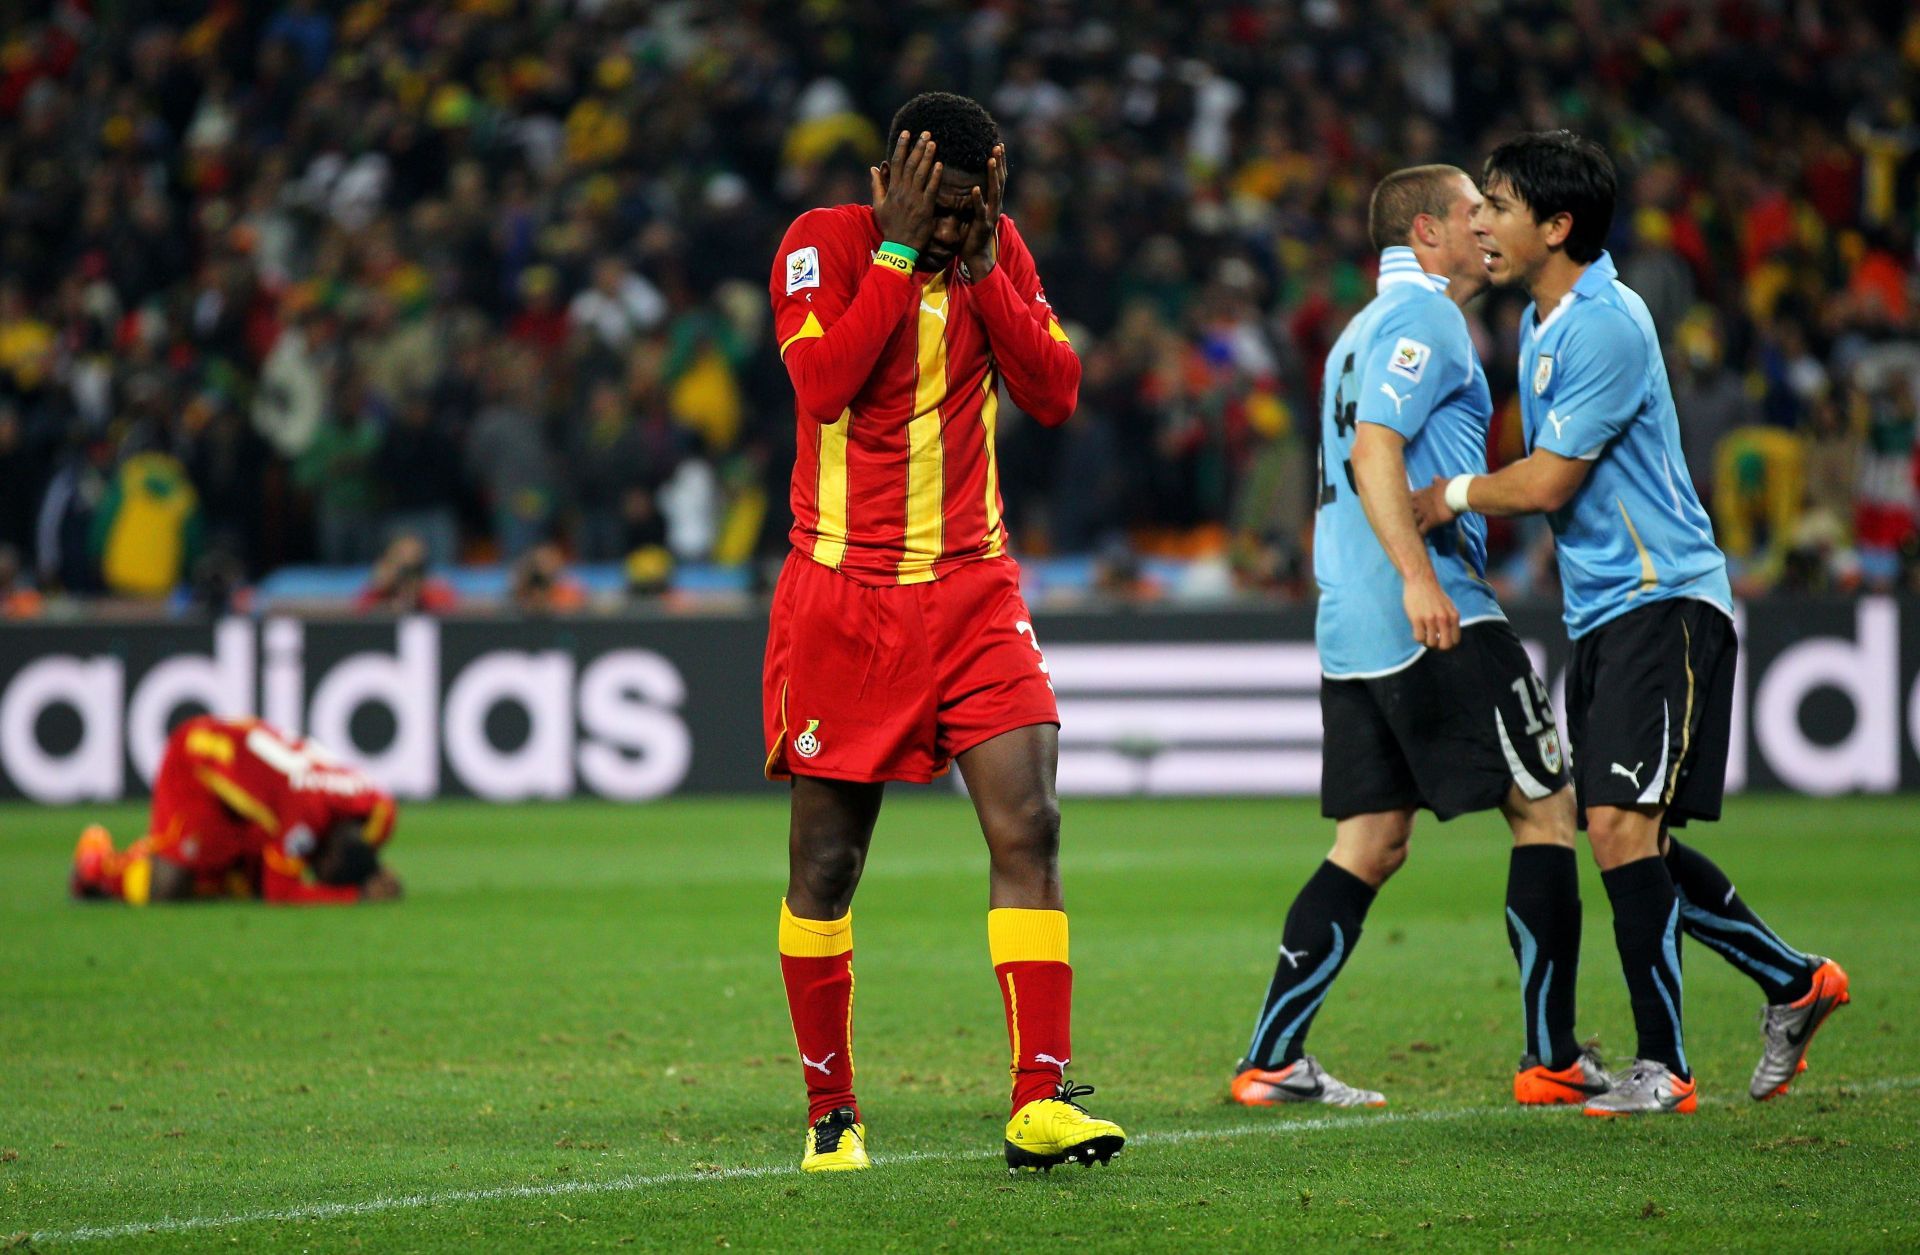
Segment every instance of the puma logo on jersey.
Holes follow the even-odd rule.
[[[1569,420],[1571,416],[1564,418],[1558,416],[1556,411],[1550,410],[1546,417],[1547,421],[1553,424],[1556,438],[1561,438],[1565,422]]]
[[[1033,1057],[1035,1065],[1044,1064],[1051,1065],[1063,1070],[1069,1063],[1071,1059],[1060,1059],[1043,1052],[1036,1052]]]
[[[810,1059],[802,1052],[802,1064],[807,1068],[820,1071],[824,1076],[829,1074],[829,1063],[837,1056],[837,1052],[831,1052],[821,1060],[816,1062]]]
[[[1396,417],[1400,414],[1402,406],[1405,400],[1410,399],[1411,394],[1405,397],[1400,396],[1389,384],[1383,382],[1380,386],[1380,390],[1390,397],[1394,401]]]
[[[1630,780],[1636,788],[1642,788],[1641,783],[1638,777],[1644,766],[1644,761],[1636,763],[1632,771],[1628,771],[1624,766],[1617,762],[1609,764],[1612,772]]]
[[[1309,953],[1306,949],[1299,951],[1290,951],[1283,943],[1279,949],[1279,955],[1288,962],[1291,969],[1298,970],[1298,959],[1307,957]]]

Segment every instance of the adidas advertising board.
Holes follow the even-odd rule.
[[[148,790],[170,727],[196,712],[252,713],[321,741],[402,797],[466,796],[498,801],[586,796],[638,802],[681,792],[748,792],[763,788],[759,677],[766,622],[761,614],[526,621],[491,619],[223,620],[213,624],[0,624],[0,796],[57,804],[141,796]],[[1311,608],[1037,615],[1062,715],[1060,788],[1069,795],[1311,795],[1318,786],[1321,736]],[[1822,794],[1920,789],[1920,602],[1868,597],[1858,601],[1750,603],[1741,608],[1742,666],[1736,696],[1729,787]],[[1562,673],[1570,652],[1556,614],[1521,610],[1511,618],[1562,708]]]

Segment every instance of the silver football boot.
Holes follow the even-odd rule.
[[[1752,1075],[1749,1093],[1758,1102],[1785,1093],[1799,1072],[1806,1070],[1805,1055],[1813,1035],[1833,1012],[1851,1001],[1848,974],[1836,963],[1821,956],[1808,955],[1816,964],[1811,991],[1797,1002],[1765,1006],[1761,1018],[1764,1041],[1763,1054]]]
[[[1233,1101],[1250,1106],[1271,1106],[1293,1103],[1317,1103],[1339,1107],[1385,1107],[1387,1099],[1380,1093],[1351,1086],[1328,1074],[1313,1055],[1309,1054],[1280,1069],[1262,1070],[1243,1060],[1233,1079],[1230,1092]]]
[[[1635,1059],[1625,1071],[1614,1075],[1612,1089],[1589,1099],[1583,1107],[1584,1115],[1599,1117],[1693,1113],[1697,1106],[1697,1085],[1693,1079],[1682,1080],[1664,1064],[1656,1061]]]

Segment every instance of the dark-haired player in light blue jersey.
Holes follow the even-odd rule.
[[[1693,1111],[1698,1101],[1682,1035],[1681,930],[1720,953],[1759,984],[1766,997],[1763,1055],[1749,1086],[1756,1100],[1782,1093],[1802,1066],[1810,1037],[1832,1011],[1849,1000],[1847,975],[1836,963],[1789,946],[1743,903],[1723,872],[1703,854],[1672,839],[1670,828],[1719,817],[1729,745],[1737,649],[1726,565],[1682,458],[1677,417],[1653,321],[1643,300],[1619,281],[1604,243],[1614,212],[1615,172],[1603,150],[1567,131],[1523,135],[1498,147],[1486,162],[1484,205],[1473,223],[1493,282],[1526,289],[1534,300],[1522,317],[1519,391],[1528,456],[1495,474],[1439,476],[1415,500],[1422,528],[1455,530],[1476,514],[1545,513],[1555,533],[1568,632],[1575,646],[1566,689],[1569,742],[1580,813],[1613,908],[1616,940],[1636,1022],[1638,1058],[1585,1108],[1597,1116]]]
[[[1416,809],[1427,808],[1443,821],[1471,811],[1502,809],[1514,833],[1507,901],[1507,927],[1520,969],[1526,1045],[1514,1091],[1521,1103],[1580,1102],[1607,1088],[1606,1074],[1574,1037],[1574,990],[1581,932],[1571,793],[1563,774],[1557,726],[1545,690],[1485,581],[1485,530],[1477,518],[1423,544],[1412,513],[1410,482],[1484,469],[1491,396],[1460,307],[1488,282],[1469,220],[1481,197],[1467,174],[1451,166],[1423,166],[1390,174],[1373,193],[1369,228],[1381,255],[1378,295],[1345,329],[1328,358],[1321,409],[1322,479],[1315,542],[1324,737],[1322,808],[1337,823],[1334,847],[1297,896],[1285,921],[1279,962],[1230,1092],[1249,1106],[1296,1102],[1380,1106],[1385,1096],[1335,1080],[1304,1049],[1308,1029],[1355,944],[1376,891],[1404,861]]]

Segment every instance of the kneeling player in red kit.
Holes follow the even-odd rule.
[[[346,903],[398,898],[401,884],[378,858],[395,826],[394,800],[312,742],[285,735],[259,720],[200,716],[180,724],[169,738],[155,783],[148,834],[118,852],[104,827],[89,826],[76,845],[70,888],[77,899],[118,899],[134,905],[215,897],[252,897],[275,903]]]
[[[1007,546],[994,449],[1000,384],[1026,413],[1048,426],[1066,421],[1076,405],[1081,366],[1043,294],[1031,255],[1001,207],[1007,165],[994,120],[972,99],[936,92],[910,100],[892,120],[889,160],[871,170],[872,202],[803,213],[786,234],[770,278],[779,349],[797,395],[798,453],[792,481],[793,545],[775,591],[763,682],[768,777],[791,780],[790,877],[778,930],[782,970],[810,1105],[802,1169],[823,1172],[869,1167],[852,1061],[852,903],[888,781],[927,782],[958,762],[991,855],[988,948],[1003,994],[1012,1055],[1012,1114],[1004,1141],[1009,1170],[1107,1161],[1124,1145],[1123,1130],[1079,1105],[1092,1088],[1068,1083],[1071,970],[1057,863],[1058,708]]]

